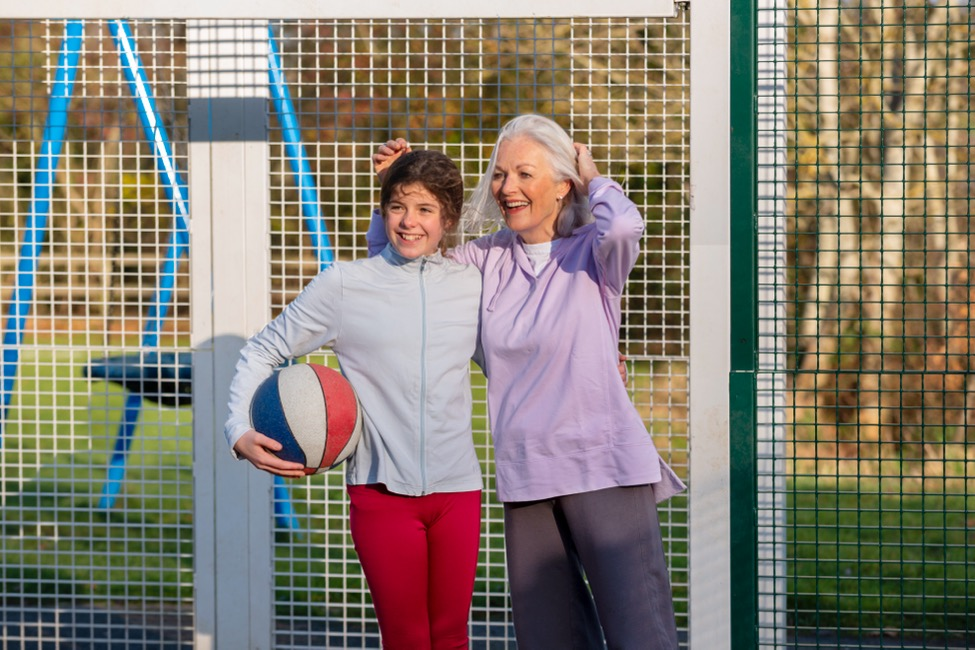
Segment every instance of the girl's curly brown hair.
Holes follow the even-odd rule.
[[[402,155],[390,166],[383,180],[380,196],[380,209],[385,219],[386,209],[396,188],[407,185],[420,184],[437,199],[442,209],[442,223],[445,235],[440,244],[441,252],[445,252],[459,223],[464,196],[464,186],[463,179],[457,167],[451,159],[441,152],[430,150],[414,150]]]

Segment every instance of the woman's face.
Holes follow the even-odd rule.
[[[433,254],[437,251],[444,234],[442,206],[435,196],[420,183],[395,186],[385,209],[386,234],[390,242],[398,253],[404,257],[411,259]]]
[[[544,148],[529,137],[518,137],[504,141],[499,145],[492,180],[492,192],[500,208],[508,227],[519,235],[525,243],[533,244],[551,241],[555,235],[555,223],[562,206],[560,199],[568,193],[571,185],[568,180],[556,182],[553,177],[553,171]]]

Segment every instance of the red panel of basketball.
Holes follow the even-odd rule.
[[[351,437],[358,434],[357,430],[360,416],[358,402],[351,385],[340,373],[325,366],[314,364],[308,364],[315,370],[322,388],[327,409],[327,432],[325,450],[321,465],[325,469],[335,464],[341,453],[346,447]]]

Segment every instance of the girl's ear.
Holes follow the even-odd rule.
[[[457,228],[461,219],[457,218],[451,219],[452,218],[443,217],[441,220],[441,225],[443,230],[445,234],[453,233]]]

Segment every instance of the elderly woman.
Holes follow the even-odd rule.
[[[584,648],[619,648],[676,648],[678,644],[671,591],[655,504],[683,490],[685,486],[660,457],[618,374],[618,344],[623,286],[638,257],[644,219],[617,183],[600,175],[586,146],[574,142],[552,119],[525,114],[508,122],[501,130],[486,171],[465,208],[465,228],[476,232],[492,221],[502,224],[502,229],[453,249],[447,254],[482,271],[481,343],[495,453],[497,495],[504,505],[507,560],[516,635],[520,650]],[[380,147],[373,158],[378,170],[410,148],[404,140],[393,140]],[[379,250],[386,243],[375,217],[369,234],[370,250]]]

